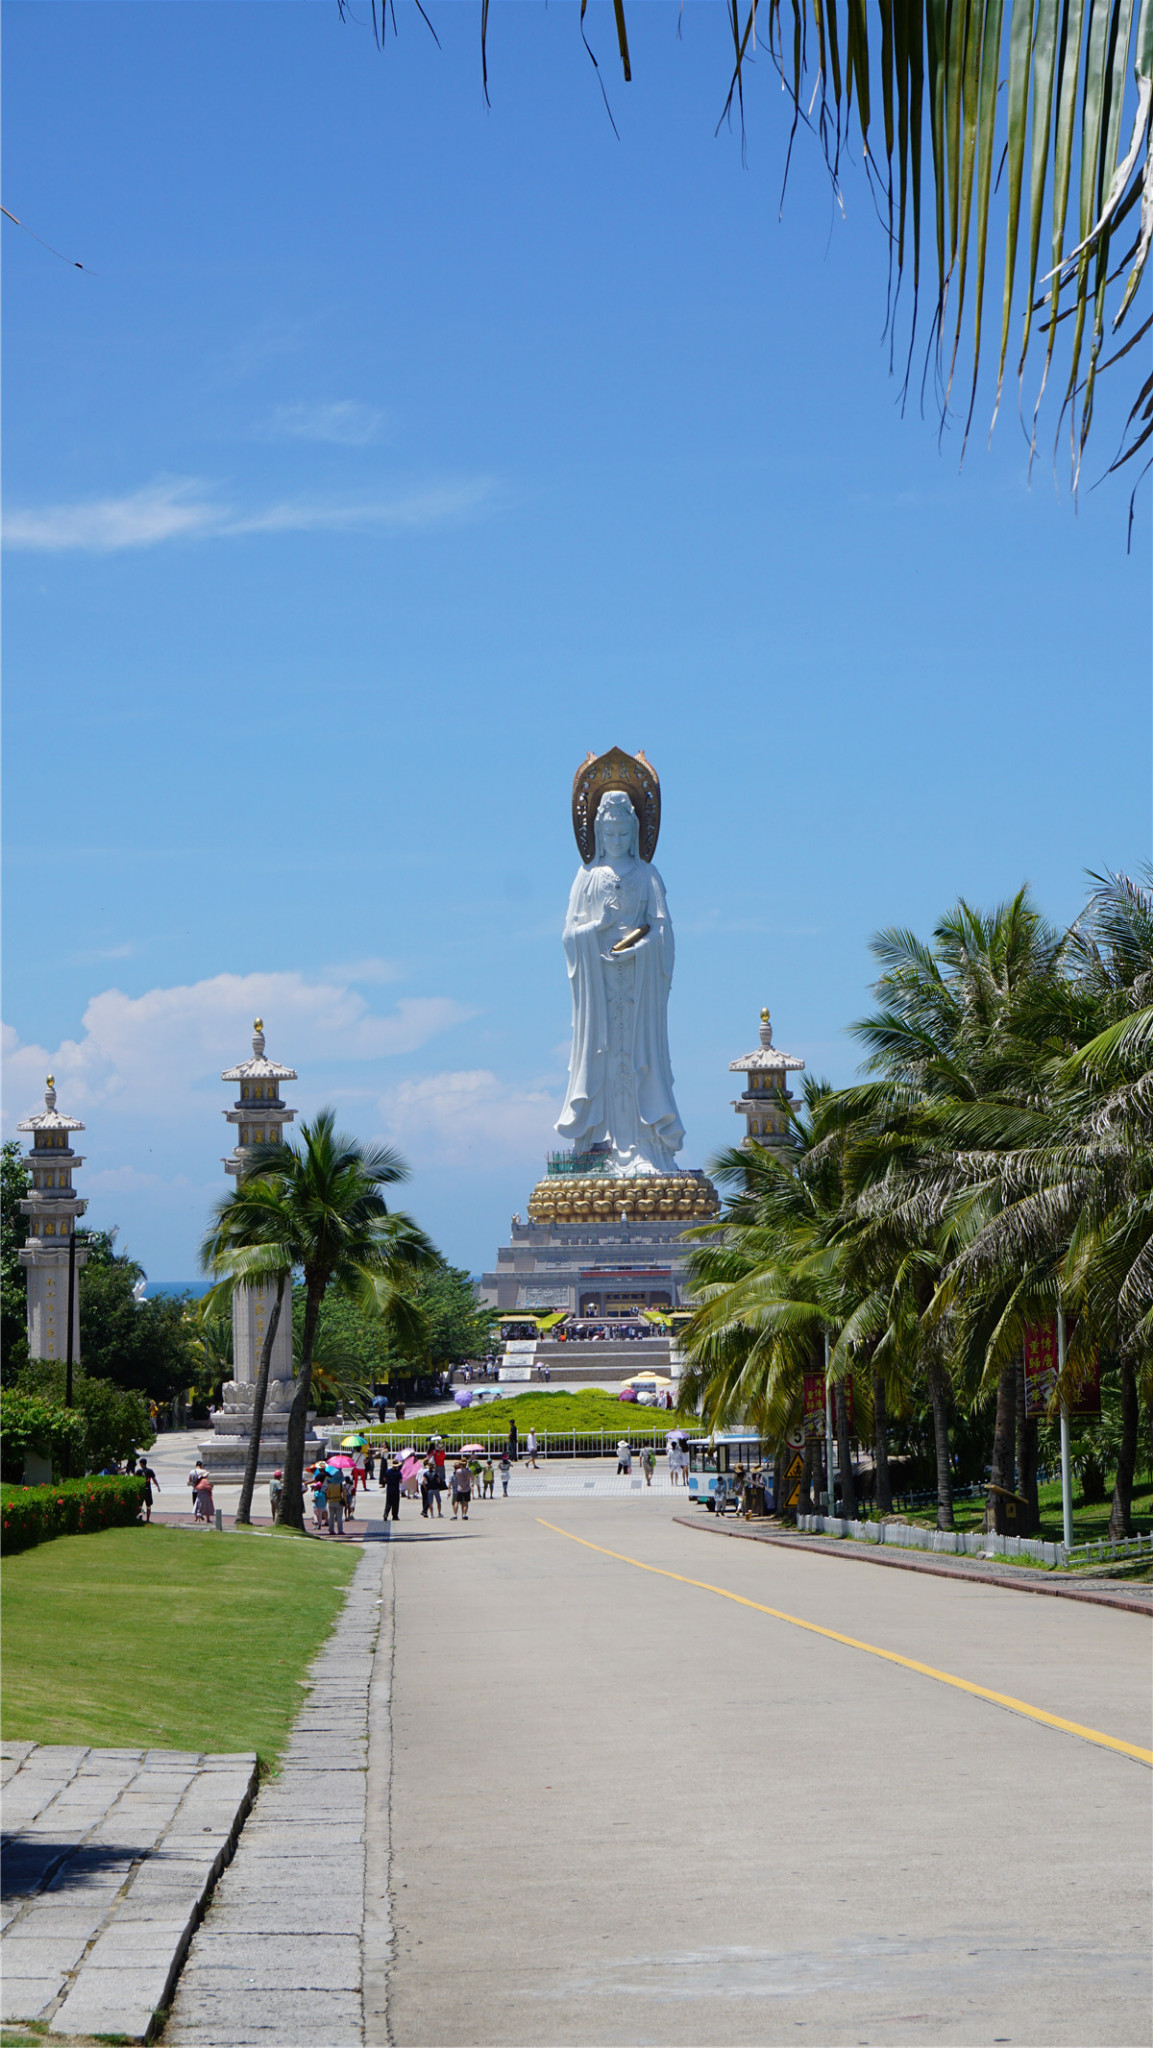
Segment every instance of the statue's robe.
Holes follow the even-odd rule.
[[[629,1172],[668,1171],[685,1138],[675,1101],[667,1031],[667,1005],[674,960],[674,942],[663,882],[652,864],[637,862],[639,886],[634,895],[631,885],[618,886],[610,869],[594,864],[581,868],[572,887],[563,938],[572,992],[573,1036],[568,1090],[556,1131],[579,1150],[607,1139],[620,1151],[631,1153]],[[609,1082],[610,1019],[605,977],[617,970],[601,956],[615,935],[595,928],[615,887],[634,925],[649,924],[649,936],[631,952],[632,996],[631,1046],[625,1049],[635,1088],[636,1130],[613,1129],[615,1117]]]

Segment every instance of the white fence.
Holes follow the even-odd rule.
[[[1003,1536],[987,1532],[939,1531],[901,1523],[861,1522],[816,1515],[797,1516],[797,1529],[809,1533],[827,1534],[892,1547],[915,1549],[955,1555],[995,1555],[1008,1558],[1026,1556],[1046,1565],[1063,1566],[1069,1561],[1063,1544],[1046,1542],[1038,1538]]]

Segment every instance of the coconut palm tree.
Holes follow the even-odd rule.
[[[232,1272],[253,1276],[278,1260],[281,1269],[302,1274],[305,1297],[298,1376],[289,1412],[280,1521],[303,1531],[302,1483],[313,1357],[322,1302],[331,1287],[385,1318],[400,1343],[420,1347],[424,1334],[423,1320],[407,1294],[414,1276],[439,1264],[439,1253],[412,1219],[401,1213],[390,1214],[381,1189],[405,1179],[408,1168],[391,1147],[366,1145],[336,1130],[334,1111],[325,1108],[300,1128],[298,1143],[253,1148],[243,1186],[267,1183],[265,1206],[268,1234],[261,1244],[232,1254]],[[235,1196],[218,1205],[217,1226],[231,1206]]]
[[[214,1221],[201,1245],[201,1266],[223,1277],[208,1298],[219,1321],[219,1304],[229,1305],[236,1286],[274,1284],[275,1292],[264,1335],[254,1387],[248,1446],[235,1520],[238,1525],[250,1525],[272,1354],[293,1264],[287,1245],[290,1221],[277,1179],[261,1174],[250,1157],[234,1191],[218,1201]],[[261,1146],[260,1164],[267,1165],[266,1154],[281,1155],[281,1146]]]
[[[776,0],[730,0],[714,19],[726,21],[730,51],[722,118],[743,109],[758,61],[784,85],[791,117],[790,151],[798,127],[816,135],[838,195],[853,133],[888,231],[891,315],[911,269],[909,360],[911,365],[924,267],[933,269],[930,359],[944,421],[962,347],[968,354],[967,436],[988,323],[996,355],[996,414],[1007,369],[1022,379],[1031,347],[1042,357],[1032,431],[1045,387],[1052,380],[1069,423],[1074,481],[1092,421],[1096,376],[1127,356],[1150,326],[1145,304],[1133,315],[1153,239],[1153,177],[1149,140],[1153,106],[1153,0],[896,0],[882,0],[874,12],[860,0],[797,0],[787,25]],[[1138,354],[1127,362],[1132,398],[1127,440],[1112,467],[1136,454],[1153,434],[1153,376]],[[985,322],[990,231],[1004,239],[993,321]],[[613,0],[616,36],[624,80],[632,76],[626,0]],[[480,54],[486,97],[488,0],[479,0]],[[1104,361],[1106,334],[1136,325]],[[582,3],[579,29],[592,56]],[[382,0],[379,36],[388,21]]]
[[[1075,996],[1082,1005],[1077,1043],[1039,1066],[1028,1131],[1017,1122],[1007,1143],[993,1155],[976,1149],[964,1157],[964,1171],[996,1186],[999,1198],[991,1217],[958,1254],[950,1284],[988,1288],[991,1276],[1017,1274],[1019,1296],[1026,1296],[1031,1276],[1046,1313],[1061,1303],[1078,1317],[1061,1396],[1071,1396],[1094,1353],[1117,1362],[1121,1386],[1121,1429],[1110,1530],[1115,1537],[1129,1533],[1140,1402],[1153,1396],[1153,1004],[1153,888],[1124,876],[1092,877],[1098,886],[1071,936],[1069,964]],[[1019,1330],[1009,1327],[1008,1342],[1014,1346]]]

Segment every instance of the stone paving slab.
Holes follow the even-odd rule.
[[[256,1789],[255,1753],[221,1755],[5,1743],[4,1894],[2,2017],[6,2020],[39,2020],[61,2035],[111,2033],[144,2040],[153,2028],[155,2011],[165,2004],[205,1900],[228,1857]]]
[[[191,1942],[164,2033],[164,2048],[356,2048],[363,2042],[363,1948],[368,1714],[373,1652],[379,1628],[386,1548],[372,1544],[362,1551],[337,1628],[312,1666],[305,1700],[277,1776],[263,1785],[230,1864]]]

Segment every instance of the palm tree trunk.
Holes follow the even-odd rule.
[[[998,1382],[991,1466],[991,1483],[1010,1492],[1015,1492],[1015,1475],[1014,1440],[1015,1435],[1017,1366],[1015,1361],[1002,1370]]]
[[[940,1360],[933,1356],[929,1360],[928,1373],[933,1413],[938,1499],[937,1524],[938,1530],[951,1530],[954,1526],[949,1427],[949,1391],[947,1378]]]
[[[283,1487],[278,1520],[282,1524],[304,1533],[303,1477],[304,1448],[311,1389],[312,1359],[319,1313],[327,1279],[306,1276],[307,1291],[303,1332],[301,1364],[288,1417]]]
[[[1024,1363],[1022,1358],[1016,1373],[1016,1458],[1017,1492],[1028,1505],[1019,1511],[1019,1534],[1034,1535],[1039,1525],[1039,1510],[1037,1488],[1037,1421],[1027,1417]]]
[[[1117,1540],[1131,1534],[1131,1507],[1138,1438],[1138,1399],[1135,1368],[1131,1358],[1122,1358],[1120,1365],[1121,1395],[1121,1442],[1118,1456],[1109,1529],[1110,1538]]]
[[[887,1407],[883,1374],[874,1363],[872,1370],[872,1381],[874,1424],[875,1506],[878,1514],[887,1515],[892,1513],[892,1496],[887,1443]]]
[[[846,1397],[843,1383],[837,1382],[835,1386],[835,1421],[842,1500],[842,1515],[849,1520],[857,1520],[857,1508]]]
[[[235,1525],[250,1525],[252,1500],[255,1486],[272,1351],[281,1314],[286,1277],[282,1275],[278,1282],[277,1291],[262,1346],[256,1383],[254,1388],[250,1438],[241,1490],[235,1518]]]

